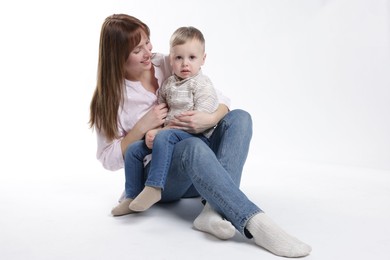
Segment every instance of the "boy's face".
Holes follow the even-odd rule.
[[[190,77],[198,73],[202,65],[204,64],[206,56],[204,52],[204,48],[201,43],[197,40],[188,40],[187,42],[181,45],[177,45],[171,48],[170,53],[170,59],[171,65],[176,76],[177,76],[183,79]]]

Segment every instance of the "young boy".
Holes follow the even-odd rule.
[[[214,129],[209,129],[200,134],[191,134],[182,130],[171,128],[169,122],[176,116],[184,111],[195,110],[211,113],[217,109],[218,105],[218,100],[217,95],[209,78],[202,74],[201,67],[204,64],[206,56],[205,51],[205,41],[202,33],[197,29],[193,27],[181,27],[174,32],[170,41],[170,61],[174,74],[167,79],[159,90],[158,95],[158,103],[167,103],[169,110],[166,118],[166,122],[162,128],[150,130],[145,136],[145,142],[141,141],[132,144],[126,149],[132,149],[125,154],[132,156],[125,159],[127,164],[125,169],[132,169],[125,172],[126,178],[125,190],[130,212],[140,212],[146,210],[161,199],[161,194],[171,162],[174,145],[181,140],[195,136],[200,138],[207,143],[209,142],[208,138]],[[142,169],[144,157],[151,153],[153,159],[150,163],[150,169],[145,182]]]

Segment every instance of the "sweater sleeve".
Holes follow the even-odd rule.
[[[219,103],[218,97],[216,92],[211,81],[208,77],[204,75],[200,75],[198,78],[195,83],[194,96],[194,110],[202,111],[210,113],[214,112],[218,107]]]
[[[214,88],[216,92],[218,99],[219,103],[222,104],[226,105],[230,110],[231,104],[231,100],[220,91],[219,89],[215,88]]]
[[[124,161],[121,148],[121,140],[123,139],[115,139],[112,141],[108,141],[104,134],[102,132],[98,131],[97,132],[97,155],[96,153],[97,158],[102,164],[104,168],[111,171],[115,171],[120,169],[124,167]]]

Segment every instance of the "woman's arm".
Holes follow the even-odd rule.
[[[146,132],[154,128],[160,127],[164,122],[167,115],[168,110],[166,104],[163,103],[155,106],[144,115],[134,126],[126,135],[121,142],[121,146],[122,154],[123,156],[129,144],[142,139],[145,136]]]

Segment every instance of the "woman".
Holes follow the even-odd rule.
[[[239,188],[242,170],[247,156],[252,132],[252,122],[249,114],[241,110],[228,111],[228,101],[220,94],[220,104],[216,112],[209,114],[196,111],[184,112],[171,122],[172,126],[193,133],[198,133],[219,123],[210,138],[210,147],[198,138],[188,138],[176,144],[168,176],[161,200],[165,202],[178,200],[182,198],[200,196],[208,202],[194,222],[196,228],[224,239],[234,236],[231,224],[241,233],[249,238],[253,238],[256,244],[279,256],[292,257],[307,256],[311,250],[310,246],[289,235],[269,219],[261,209],[249,200]],[[146,132],[163,124],[167,113],[167,108],[165,104],[156,105],[156,92],[163,81],[172,74],[167,57],[160,54],[153,54],[148,26],[136,18],[124,14],[108,16],[102,26],[100,41],[97,87],[92,99],[90,125],[97,130],[98,144],[97,156],[105,168],[115,170],[125,167],[126,160],[124,158],[128,145],[143,138]],[[125,198],[113,211],[113,215],[122,215],[132,213],[128,206],[132,202]],[[148,173],[148,165],[146,161],[145,173]]]

